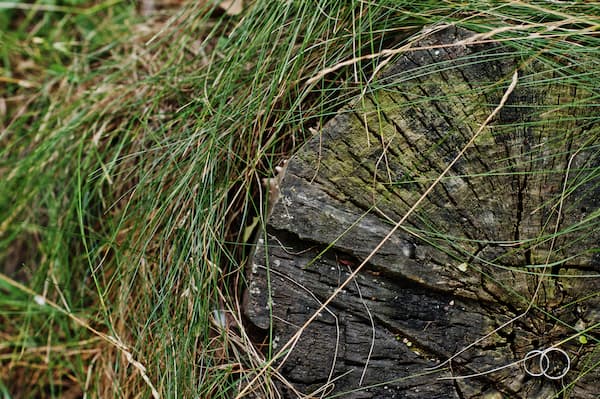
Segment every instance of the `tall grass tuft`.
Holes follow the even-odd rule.
[[[573,85],[598,93],[599,6],[593,3],[527,3],[379,1],[249,2],[241,15],[228,16],[215,4],[194,1],[166,16],[142,17],[130,3],[115,1],[38,2],[29,8],[3,1],[0,10],[1,71],[0,126],[0,265],[0,391],[9,397],[178,397],[233,398],[268,360],[270,342],[256,342],[243,324],[241,308],[245,261],[251,252],[253,231],[261,228],[269,195],[262,182],[317,128],[333,116],[341,106],[358,97],[389,52],[409,42],[421,28],[435,24],[458,24],[542,59]],[[257,397],[276,397],[272,371],[254,389]]]

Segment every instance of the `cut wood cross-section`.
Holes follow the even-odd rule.
[[[598,398],[600,375],[600,218],[600,136],[594,88],[571,85],[567,74],[550,58],[533,58],[516,47],[468,40],[474,33],[449,27],[418,42],[375,80],[364,96],[342,110],[289,160],[278,197],[249,265],[245,312],[249,322],[269,335],[274,355],[349,275],[360,265],[459,153],[501,101],[516,70],[520,80],[504,106],[416,210],[302,334],[296,344],[273,364],[282,376],[299,391],[319,397],[370,398]],[[533,349],[544,353],[541,372],[539,356],[522,361]],[[280,384],[285,397],[296,397],[293,393]],[[459,353],[440,368],[432,368]],[[442,379],[480,374],[469,378]],[[561,351],[543,352],[550,347]]]

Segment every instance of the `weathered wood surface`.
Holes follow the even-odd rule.
[[[410,52],[389,68],[364,98],[335,117],[289,161],[275,205],[248,271],[249,284],[245,309],[249,321],[266,332],[271,325],[275,352],[374,248],[452,160],[499,102],[517,65],[521,78],[505,107],[405,224],[364,267],[358,276],[307,329],[279,371],[301,391],[308,393],[334,380],[330,392],[349,398],[551,398],[565,387],[566,398],[597,398],[600,392],[599,350],[600,294],[600,272],[598,213],[600,198],[598,128],[593,110],[579,105],[591,94],[561,82],[558,73],[544,72],[544,65],[493,44],[438,47]],[[528,351],[558,345],[570,355],[571,369],[562,380],[528,376],[520,364],[477,378],[438,381],[438,377],[478,373],[523,359]],[[541,279],[541,288],[531,312],[455,358],[450,366],[429,374],[425,371],[524,311]],[[472,33],[452,28],[426,38],[419,46],[456,43]],[[580,342],[576,332],[589,327],[586,345]],[[559,210],[561,214],[556,237],[552,240]]]

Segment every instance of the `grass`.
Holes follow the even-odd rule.
[[[571,84],[597,91],[599,6],[593,3],[401,2],[303,2],[251,2],[239,16],[224,15],[216,6],[196,2],[144,19],[129,1],[38,1],[26,7],[16,2],[0,2],[0,176],[0,272],[0,391],[7,397],[183,397],[228,398],[236,395],[268,359],[270,342],[254,343],[242,324],[240,308],[244,263],[252,245],[246,238],[254,217],[263,218],[268,195],[260,183],[311,134],[309,129],[323,125],[340,107],[359,96],[379,64],[390,55],[384,49],[398,49],[426,24],[454,23],[503,41],[522,53],[537,54]],[[276,397],[269,374],[258,384],[259,396]]]

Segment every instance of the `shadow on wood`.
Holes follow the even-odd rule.
[[[596,398],[599,369],[600,278],[599,236],[600,168],[598,124],[589,91],[569,85],[559,71],[514,49],[491,43],[482,44],[466,43],[471,33],[453,27],[429,36],[415,46],[430,48],[410,51],[387,69],[362,99],[341,111],[290,160],[275,204],[248,271],[248,286],[245,311],[250,323],[266,332],[271,328],[274,354],[352,272],[361,263],[454,158],[498,104],[516,68],[521,76],[506,105],[397,233],[373,256],[356,278],[305,331],[283,362],[276,363],[282,375],[300,391],[328,390],[325,397],[366,398],[550,398],[562,391],[569,398]],[[477,377],[442,381],[438,378],[480,373],[522,360],[530,350],[542,350],[557,344],[570,358],[569,371],[560,379],[528,375],[520,363]],[[524,312],[534,298],[530,312],[468,349],[437,370],[428,370]],[[548,377],[559,375],[566,368],[566,359],[555,356],[542,362]],[[529,366],[535,372],[539,359],[531,359]]]

